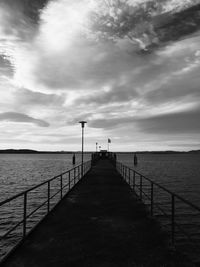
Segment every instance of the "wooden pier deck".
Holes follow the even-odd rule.
[[[100,160],[82,180],[75,187],[33,232],[27,238],[22,245],[18,247],[2,265],[8,267],[94,267],[113,267],[118,266],[125,267],[129,266],[138,267],[150,266],[155,267],[192,266],[187,263],[184,258],[170,249],[165,235],[160,229],[159,225],[148,214],[144,206],[136,197],[130,188],[122,179],[115,169],[108,160]]]

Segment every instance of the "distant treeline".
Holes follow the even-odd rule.
[[[80,151],[40,151],[28,149],[7,149],[3,150],[0,150],[0,154],[72,154],[76,153],[77,154],[82,152]],[[186,151],[188,152],[182,151],[143,151],[125,152],[114,152],[117,153],[123,154],[125,153],[148,154],[174,154],[187,153],[191,153],[196,154],[200,153],[200,150],[192,150],[190,151]],[[93,153],[93,151],[86,151],[88,152],[83,152],[86,153]]]
[[[80,153],[82,152],[76,151],[78,152],[68,151],[41,151],[26,149],[6,149],[4,150],[0,150],[0,154],[67,154]]]
[[[116,152],[121,154],[126,153],[141,154],[181,154],[196,153],[196,154],[200,153],[200,150],[193,150],[189,151],[143,151],[127,152]]]

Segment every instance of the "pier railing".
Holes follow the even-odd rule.
[[[82,164],[76,166],[54,177],[28,189],[20,193],[5,200],[0,202],[0,247],[1,251],[0,256],[0,261],[23,240],[46,216],[62,199],[79,181],[91,168],[91,161],[83,162],[83,176],[82,173]],[[36,215],[36,218],[33,218],[33,215]],[[12,247],[9,245],[12,244]]]
[[[162,224],[171,235],[171,241],[173,245],[177,245],[177,247],[181,247],[182,251],[187,251],[189,249],[188,253],[195,259],[198,257],[198,262],[200,259],[199,257],[200,253],[200,246],[199,242],[200,238],[200,208],[194,204],[180,196],[148,178],[131,168],[119,162],[115,162],[118,171],[136,194],[149,208],[151,215],[159,218]]]

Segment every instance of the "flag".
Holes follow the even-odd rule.
[[[111,143],[111,139],[109,137],[108,139],[108,143]]]

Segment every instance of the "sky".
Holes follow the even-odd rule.
[[[115,151],[177,150],[184,151],[200,149],[200,74],[200,0],[89,0],[0,0],[0,149],[32,149],[53,151],[62,150],[81,150],[81,128],[78,122],[83,120],[88,122],[84,130],[85,136],[85,150],[95,150],[97,142],[102,149],[107,149],[107,139],[111,139],[110,150]]]

